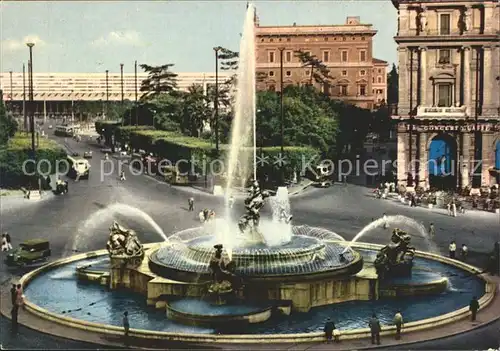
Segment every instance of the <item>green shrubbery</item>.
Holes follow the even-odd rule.
[[[37,172],[35,165],[31,162],[26,164],[25,170],[23,170],[23,164],[32,158],[31,141],[31,135],[25,134],[17,133],[6,145],[0,148],[0,187],[4,188],[33,187],[37,187],[37,177],[33,175],[28,175]],[[55,142],[44,138],[40,138],[36,150],[36,161],[47,160],[39,163],[39,171],[44,174],[52,173],[56,173],[56,161],[62,159],[66,159],[66,151]]]

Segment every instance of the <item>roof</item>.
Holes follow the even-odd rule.
[[[388,65],[388,62],[380,59],[374,58],[372,60],[373,63],[378,64],[383,64]]]
[[[32,246],[40,244],[48,243],[49,241],[45,239],[29,239],[31,240],[22,241],[24,242],[20,243],[21,245]]]

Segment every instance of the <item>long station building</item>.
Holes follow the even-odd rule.
[[[34,91],[35,115],[40,116],[65,115],[71,113],[73,103],[80,101],[94,101],[101,102],[122,100],[122,86],[123,88],[123,100],[135,101],[136,91],[136,80],[135,74],[123,73],[123,81],[120,73],[70,73],[39,73],[35,72],[33,81]],[[9,107],[16,113],[21,113],[24,99],[28,100],[28,75],[21,72],[5,72],[0,74],[0,88],[3,93],[3,99]],[[179,90],[185,91],[194,84],[202,86],[205,93],[210,86],[215,86],[216,78],[213,72],[206,73],[177,73],[177,86]],[[219,85],[231,78],[231,72],[218,72]],[[137,90],[139,90],[142,81],[148,76],[144,73],[137,73]],[[139,99],[142,93],[138,91]]]

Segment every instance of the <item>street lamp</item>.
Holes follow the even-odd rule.
[[[215,136],[216,150],[218,153],[219,149],[219,136],[218,119],[219,121],[218,112],[218,92],[219,94],[218,87],[218,67],[219,51],[222,49],[219,45],[218,47],[214,47],[213,49],[215,53],[215,87],[214,108],[214,114],[215,122],[214,126],[215,130]]]
[[[106,119],[108,115],[109,105],[109,70],[107,70],[105,71],[105,75],[106,93]]]
[[[34,102],[33,79],[33,48],[35,44],[30,42],[25,44],[29,47],[29,61],[30,63],[28,72],[29,78],[29,84],[30,116],[30,128],[32,140],[32,146],[33,160],[37,161],[36,160],[35,139],[34,112]]]

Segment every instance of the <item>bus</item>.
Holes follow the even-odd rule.
[[[74,179],[79,178],[88,179],[90,174],[90,164],[88,160],[83,158],[78,158],[68,155],[67,158],[69,165],[67,176]]]
[[[60,125],[56,127],[54,131],[54,135],[67,137],[68,136],[70,137],[76,135],[80,130],[80,126],[78,125]]]

